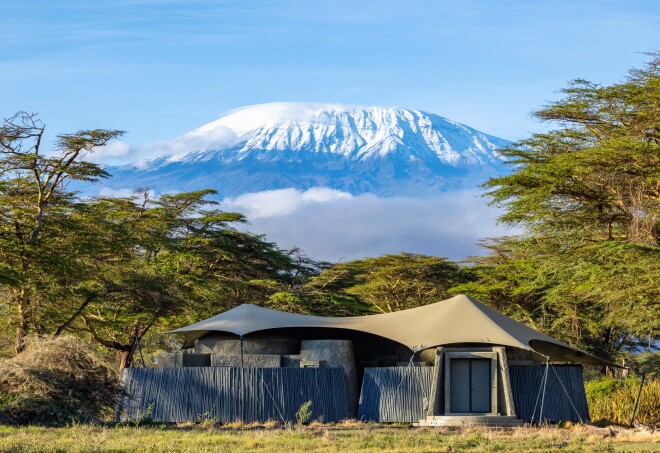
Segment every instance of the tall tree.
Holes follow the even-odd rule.
[[[370,311],[384,313],[408,309],[442,300],[450,296],[449,289],[465,281],[465,274],[458,265],[440,257],[427,256],[415,254],[402,253],[397,255],[387,255],[337,264],[324,271],[317,277],[312,278],[307,286],[310,292],[318,297],[329,293],[340,300],[345,307],[351,307],[355,311],[364,311],[366,305]]]
[[[58,136],[54,154],[44,154],[41,150],[44,128],[34,114],[20,113],[5,121],[0,131],[0,309],[3,323],[16,328],[15,351],[21,352],[27,333],[59,336],[65,331],[88,335],[100,344],[116,351],[120,367],[130,366],[138,340],[156,327],[164,329],[173,324],[197,321],[243,303],[265,304],[279,307],[290,295],[297,301],[308,276],[316,274],[322,265],[306,257],[299,251],[284,251],[260,236],[239,230],[234,226],[246,220],[241,214],[221,211],[211,198],[216,192],[212,190],[163,195],[153,198],[146,189],[126,198],[113,197],[85,198],[66,189],[70,181],[93,181],[109,176],[103,169],[84,160],[85,154],[121,135],[121,131],[93,130]],[[293,304],[288,310],[307,311],[304,307]]]
[[[79,131],[75,133],[58,135],[53,155],[46,155],[42,150],[45,127],[34,114],[20,112],[4,121],[0,130],[0,280],[8,290],[16,321],[15,350],[20,353],[24,346],[24,340],[31,326],[39,333],[40,327],[34,316],[43,297],[42,291],[49,286],[49,276],[68,271],[66,258],[71,250],[60,239],[60,229],[66,226],[66,219],[72,208],[73,195],[65,190],[69,181],[95,181],[108,175],[100,167],[84,160],[84,156],[96,148],[121,135],[121,131],[100,129]]]
[[[622,347],[635,344],[642,338],[657,338],[660,333],[660,290],[657,284],[660,278],[660,57],[655,53],[645,68],[632,70],[623,82],[604,87],[584,80],[574,80],[563,92],[565,97],[535,112],[535,117],[559,126],[547,133],[535,134],[503,151],[512,166],[511,174],[489,180],[485,185],[492,202],[506,210],[499,220],[523,229],[525,233],[522,237],[499,240],[489,243],[491,256],[476,260],[478,265],[474,270],[481,279],[470,287],[496,304],[503,304],[505,299],[515,301],[521,314],[547,330],[562,334],[572,342],[598,353],[612,357]]]
[[[86,251],[82,260],[86,271],[79,274],[79,280],[69,281],[67,302],[54,305],[44,315],[56,336],[65,330],[88,333],[100,344],[116,351],[120,368],[130,366],[138,341],[154,328],[163,329],[181,322],[194,322],[245,302],[262,304],[277,290],[274,286],[283,276],[291,261],[287,254],[258,236],[236,230],[233,225],[244,220],[242,214],[220,211],[208,197],[216,193],[212,189],[194,192],[161,195],[151,200],[147,191],[133,198],[105,198],[84,200],[70,218],[85,230],[76,232],[79,246]]]

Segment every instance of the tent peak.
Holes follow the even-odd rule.
[[[457,344],[490,344],[536,351],[557,360],[565,360],[609,365],[610,363],[582,351],[519,322],[465,294],[458,294],[446,300],[402,311],[365,316],[343,317],[325,317],[284,312],[252,304],[243,304],[205,320],[171,331],[186,336],[186,347],[190,347],[196,339],[211,332],[223,332],[242,335],[260,331],[283,329],[322,329],[326,332],[330,329],[349,330],[379,336],[399,343],[411,349],[417,345],[429,347]]]

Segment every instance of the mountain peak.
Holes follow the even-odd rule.
[[[434,191],[461,175],[499,167],[502,160],[497,150],[510,142],[431,113],[401,108],[312,103],[280,102],[245,107],[229,111],[218,119],[172,140],[150,147],[157,154],[143,163],[141,170],[142,176],[133,176],[128,179],[143,178],[145,174],[162,175],[175,179],[185,174],[182,186],[188,188],[220,180],[224,188],[220,193],[233,195],[253,191],[293,187],[301,189],[323,186],[356,193],[375,191],[379,193],[392,194],[415,190]],[[115,172],[119,177],[137,174],[135,170]],[[174,185],[168,180],[167,187]]]
[[[200,127],[172,141],[177,149],[186,148],[192,153],[188,158],[195,160],[200,158],[199,153],[231,148],[236,159],[244,159],[249,156],[267,160],[289,158],[299,159],[301,154],[321,154],[355,160],[381,157],[397,152],[407,158],[436,158],[445,165],[455,166],[480,164],[500,158],[496,150],[507,142],[437,115],[415,110],[378,106],[370,107],[334,104],[280,102],[249,106],[230,111],[218,119]],[[176,161],[187,160],[179,152]],[[224,158],[233,157],[224,152]]]
[[[329,115],[351,112],[370,108],[365,107],[341,104],[322,103],[286,102],[273,102],[242,107],[228,111],[218,119],[199,128],[194,131],[204,132],[219,127],[229,127],[239,132],[246,132],[268,125],[280,125],[294,122],[316,124],[326,122]],[[383,107],[371,107],[376,109]]]

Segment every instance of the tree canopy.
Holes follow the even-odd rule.
[[[485,242],[491,255],[475,259],[474,272],[478,280],[461,288],[539,327],[611,359],[622,348],[642,344],[653,345],[660,333],[660,229],[660,55],[654,54],[644,68],[631,70],[623,82],[604,87],[584,80],[575,80],[563,91],[563,98],[537,111],[535,117],[556,126],[554,130],[533,135],[504,150],[512,169],[510,174],[490,179],[485,185],[493,204],[503,208],[502,222],[522,228],[524,232],[520,237],[503,238]]]
[[[407,309],[439,301],[451,297],[450,288],[465,281],[465,274],[458,265],[440,257],[403,253],[395,255],[386,255],[336,264],[310,280],[307,287],[311,294],[318,298],[334,298],[342,302],[345,308],[351,307],[354,312],[369,312],[384,313]]]
[[[84,160],[86,154],[120,136],[123,132],[114,130],[88,130],[57,136],[54,155],[44,155],[42,148],[42,141],[45,128],[34,113],[19,112],[4,122],[0,129],[0,283],[4,283],[17,319],[16,332],[16,350],[21,351],[31,322],[37,331],[42,329],[35,315],[43,298],[41,289],[51,287],[55,278],[68,274],[72,269],[69,258],[75,253],[75,245],[63,239],[66,235],[65,229],[70,225],[68,218],[73,201],[73,195],[64,189],[69,181],[95,181],[108,175],[101,168]]]
[[[101,167],[84,159],[86,154],[120,136],[120,131],[96,130],[59,135],[54,154],[44,155],[42,141],[44,128],[35,115],[22,112],[4,121],[0,131],[0,276],[0,309],[5,326],[15,328],[15,351],[22,352],[27,334],[60,336],[65,331],[88,335],[100,344],[117,351],[121,367],[130,365],[137,341],[155,326],[164,329],[173,324],[192,322],[245,302],[265,304],[279,293],[296,290],[304,276],[317,271],[313,261],[280,249],[260,236],[236,229],[245,219],[241,214],[221,211],[211,198],[213,190],[154,196],[147,190],[138,191],[131,197],[85,197],[67,190],[68,181],[93,181],[109,176]]]

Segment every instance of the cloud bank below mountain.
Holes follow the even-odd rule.
[[[289,189],[258,192],[225,199],[221,205],[225,210],[243,212],[250,222],[243,228],[255,233],[263,234],[283,248],[298,246],[311,257],[334,262],[392,253],[406,252],[442,256],[455,260],[461,260],[471,255],[484,254],[477,244],[479,239],[510,234],[514,231],[496,224],[497,210],[486,205],[478,189],[466,189],[448,192],[430,198],[380,197],[370,194],[355,195],[326,188],[314,188],[305,191]]]

